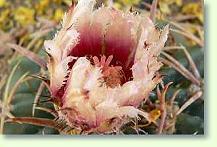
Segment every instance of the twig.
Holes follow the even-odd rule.
[[[155,21],[155,17],[157,9],[158,0],[153,0],[152,3],[150,10],[150,18],[154,23]]]
[[[180,46],[167,46],[162,49],[164,51],[175,50],[184,49]]]
[[[1,77],[0,86],[0,90],[1,90],[5,83],[7,78],[7,75],[3,75],[5,76]]]
[[[30,79],[25,77],[28,75],[28,72],[26,73],[19,78],[19,80],[18,80],[10,91],[10,95],[9,93],[7,100],[7,104],[9,104],[11,102],[14,95],[17,89],[20,85],[22,83]]]
[[[47,108],[39,107],[35,107],[35,109],[44,111],[49,113],[55,117],[56,119],[58,116],[56,112],[55,114],[55,111]]]
[[[41,118],[29,117],[16,117],[14,118],[10,118],[6,120],[7,124],[9,122],[24,123],[33,125],[42,126],[53,128],[59,130],[63,127],[57,125],[57,122],[53,121],[53,120]]]
[[[178,89],[178,91],[177,89],[171,98],[169,104],[170,102],[170,106],[171,105],[174,103],[175,99],[181,90],[182,89]]]
[[[177,23],[173,21],[168,22],[175,27],[179,29],[184,32],[189,32],[185,30],[187,29],[186,28],[180,25],[182,24],[178,23]]]
[[[28,50],[30,50],[31,49],[33,45],[35,45],[36,42],[42,37],[48,34],[53,28],[47,28],[49,29],[44,29],[39,31],[32,34],[31,33],[31,37],[33,37],[33,38],[26,48]]]
[[[178,21],[179,22],[183,21],[190,20],[197,18],[197,16],[193,15],[181,15],[181,16],[169,18],[172,20]]]
[[[204,47],[204,44],[202,40],[201,40],[191,33],[182,31],[175,29],[169,29],[172,31],[181,35],[185,36],[185,37],[190,39],[194,41],[199,45],[202,47]]]
[[[192,58],[187,50],[184,46],[180,46],[182,47],[187,58],[187,60],[188,60],[193,72],[195,77],[198,79],[202,78],[201,77],[199,72]]]
[[[142,1],[141,4],[145,6],[150,9],[151,9],[151,5],[148,3],[144,1]]]
[[[162,52],[163,55],[169,59],[169,60],[162,58],[160,58],[164,64],[166,64],[172,67],[181,73],[181,74],[192,82],[196,84],[196,85],[200,85],[200,81],[196,78],[195,79],[194,75],[190,72],[181,64],[174,58],[168,54],[164,52]]]
[[[182,112],[195,101],[201,97],[202,95],[202,91],[199,91],[197,92],[186,102],[182,105],[180,109],[176,112],[176,116],[180,114]]]
[[[202,27],[197,26],[196,28],[199,35],[202,40],[204,40],[204,34],[201,28]]]
[[[46,65],[46,61],[43,59],[39,57],[39,56],[32,52],[20,46],[15,44],[8,43],[5,45],[9,46],[9,47],[14,49],[24,56],[28,58],[40,66],[45,69],[47,68]]]
[[[9,104],[8,103],[8,99],[7,101],[9,94],[9,90],[12,79],[13,76],[20,62],[18,62],[13,68],[9,76],[6,84],[4,93],[3,98],[2,106],[2,110],[1,115],[2,113],[0,124],[0,134],[2,134],[4,129],[5,117],[6,112],[7,114],[6,108]]]
[[[164,126],[167,114],[166,105],[165,98],[166,100],[165,96],[166,98],[166,91],[167,93],[169,86],[173,83],[171,82],[167,84],[164,88],[162,94],[160,94],[159,86],[158,88],[157,86],[157,91],[159,98],[158,96],[160,103],[160,108],[162,112],[161,117],[160,126],[159,124],[158,134],[162,134],[162,133]]]
[[[53,28],[46,28],[48,29],[43,29],[33,33],[32,35],[31,33],[31,37],[39,38],[44,36],[48,34]],[[54,25],[54,27],[55,27],[55,26]]]
[[[10,110],[10,106],[7,106],[7,108],[4,107],[5,111],[6,109],[5,114],[0,113],[0,117],[2,117],[3,116],[3,117],[8,116],[10,118],[14,118],[14,114],[13,116],[8,110]],[[3,107],[3,104],[1,100],[0,101],[0,109],[4,108]],[[6,115],[4,116],[2,115]]]
[[[43,81],[42,83],[41,81],[41,83],[37,91],[36,95],[34,99],[32,110],[32,115],[33,117],[35,113],[35,109],[38,102],[41,94],[45,86]]]

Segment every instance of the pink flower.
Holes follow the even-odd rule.
[[[139,104],[147,99],[150,93],[161,80],[160,76],[156,74],[162,65],[157,58],[167,39],[168,29],[167,25],[161,33],[156,29],[153,23],[148,17],[144,17],[140,15],[131,13],[124,13],[113,8],[103,6],[94,10],[95,0],[80,0],[75,7],[71,7],[64,17],[61,30],[56,35],[53,40],[45,41],[45,47],[49,57],[48,68],[50,76],[50,87],[52,95],[57,105],[61,111],[59,111],[59,116],[65,120],[69,126],[89,132],[109,132],[114,129],[118,129],[125,123],[129,121],[129,118],[134,118],[140,115],[144,117],[149,121],[149,115],[148,113],[138,109]]]

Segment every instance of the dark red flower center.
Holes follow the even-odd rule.
[[[133,64],[135,51],[135,40],[132,38],[130,25],[128,24],[126,19],[121,17],[121,14],[116,14],[120,16],[112,18],[113,23],[104,28],[100,21],[95,21],[91,22],[90,20],[86,20],[79,23],[79,25],[77,29],[79,33],[80,40],[78,44],[72,49],[69,55],[77,57],[87,57],[94,64],[103,64],[103,71],[104,79],[103,79],[107,86],[112,87],[123,84],[127,81],[131,80],[132,74],[131,68]],[[62,97],[65,91],[65,85],[57,92],[57,97]],[[69,64],[71,69],[74,63],[74,62]]]

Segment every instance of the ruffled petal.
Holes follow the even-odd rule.
[[[65,84],[64,82],[66,79],[66,77],[69,71],[68,72],[69,68],[68,63],[74,60],[76,58],[74,58],[70,56],[68,57],[67,57],[63,60],[61,62],[57,63],[54,65],[54,62],[53,64],[51,60],[49,65],[48,63],[48,69],[50,73],[50,85],[52,94],[55,95],[60,88]]]
[[[58,106],[64,110],[59,113],[68,123],[71,127],[75,126],[83,130],[90,131],[101,131],[105,132],[110,131],[115,127],[119,127],[126,122],[128,117],[137,117],[140,115],[144,117],[149,121],[148,113],[139,110],[138,107],[141,102],[148,98],[149,94],[162,79],[156,74],[162,65],[157,58],[167,39],[167,35],[169,30],[167,25],[161,33],[156,29],[152,21],[148,18],[144,18],[139,15],[135,15],[131,13],[126,13],[107,7],[102,7],[96,10],[94,8],[95,0],[80,0],[75,8],[73,5],[66,14],[62,23],[62,27],[53,40],[45,41],[45,48],[49,56],[48,68],[50,75],[52,95],[59,97],[62,104]],[[119,75],[122,70],[127,81],[121,82],[122,75]],[[112,79],[110,87],[107,82],[108,77]],[[115,120],[117,123],[112,122]]]

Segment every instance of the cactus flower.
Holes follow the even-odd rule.
[[[130,118],[144,117],[148,121],[150,121],[148,112],[138,109],[139,105],[148,98],[150,93],[161,80],[161,78],[157,72],[163,64],[157,58],[167,39],[168,29],[168,25],[161,31],[157,30],[150,18],[129,12],[122,12],[111,7],[107,7],[103,6],[95,9],[95,0],[80,0],[76,6],[71,6],[65,15],[62,23],[62,27],[52,40],[44,41],[45,49],[49,56],[48,67],[50,78],[50,88],[51,94],[59,110],[59,117],[65,120],[70,127],[76,128],[86,132],[105,133],[118,129],[124,124],[128,122]]]

